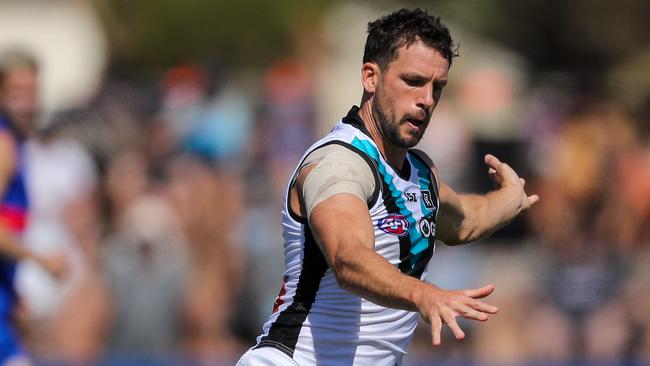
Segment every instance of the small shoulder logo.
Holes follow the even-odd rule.
[[[417,202],[417,195],[414,193],[404,193],[405,197],[406,197],[407,201],[412,202]]]
[[[422,190],[421,192],[422,196],[422,199],[426,208],[431,209],[435,208],[434,207],[434,204],[432,200],[431,194],[429,190]]]
[[[425,238],[435,237],[436,229],[435,219],[433,217],[429,216],[430,217],[424,217],[420,220],[419,224],[419,228],[422,235]]]
[[[377,227],[386,233],[398,236],[404,236],[408,234],[409,228],[409,223],[405,216],[400,214],[391,214],[377,221]]]

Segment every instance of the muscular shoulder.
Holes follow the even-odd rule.
[[[377,187],[375,175],[369,163],[362,155],[345,146],[337,144],[331,144],[315,150],[308,155],[301,166],[302,171],[299,176],[298,182],[304,201],[306,210],[308,215],[317,204],[336,194],[345,193],[351,194],[369,203],[373,200]]]

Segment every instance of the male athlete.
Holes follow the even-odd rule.
[[[31,129],[37,108],[37,64],[28,56],[14,51],[0,57],[0,365],[23,365],[28,364],[16,335],[13,324],[13,318],[17,297],[14,281],[17,261],[24,259],[34,260],[54,276],[59,276],[64,269],[64,264],[59,258],[42,256],[32,252],[18,243],[27,223],[28,201],[24,172],[24,145],[27,135]]]
[[[445,290],[421,281],[433,252],[435,238],[451,245],[465,243],[485,237],[527,209],[539,199],[536,195],[528,196],[524,190],[524,182],[510,167],[489,154],[484,158],[498,189],[485,195],[458,194],[439,180],[435,167],[425,153],[412,149],[423,136],[446,83],[455,48],[448,30],[437,18],[417,9],[398,11],[369,24],[361,73],[364,90],[360,107],[353,107],[329,134],[308,149],[289,183],[283,214],[286,268],[283,285],[271,315],[254,347],[241,357],[238,365],[400,365],[420,315],[431,324],[432,343],[439,346],[442,325],[446,323],[458,340],[465,336],[454,318],[459,316],[484,322],[497,308],[478,300],[492,293],[494,286],[463,290]]]

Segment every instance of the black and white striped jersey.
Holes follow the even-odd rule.
[[[273,311],[263,328],[263,334],[257,338],[257,347],[274,347],[284,352],[301,365],[399,365],[418,322],[417,313],[380,306],[350,293],[339,286],[316,242],[306,221],[292,212],[289,200],[289,194],[297,169],[288,185],[282,215],[285,261],[284,282]],[[426,269],[434,250],[437,212],[439,207],[438,188],[429,166],[415,153],[409,151],[402,172],[395,171],[382,157],[376,145],[367,133],[357,113],[359,108],[354,107],[333,129],[330,133],[310,147],[304,154],[303,159],[312,151],[328,144],[340,144],[361,155],[372,168],[375,178],[375,191],[368,201],[369,212],[374,229],[376,252],[405,274],[420,279],[426,276]]]

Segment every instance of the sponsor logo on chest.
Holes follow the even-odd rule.
[[[399,236],[404,236],[408,234],[409,228],[409,223],[405,216],[400,214],[391,214],[377,221],[377,227],[383,231],[389,234]]]
[[[435,207],[431,192],[428,190],[421,190],[420,193],[421,193],[420,197],[424,205],[427,209],[434,209]],[[405,192],[407,193],[404,193],[405,200],[408,202],[412,202],[417,203],[418,201],[418,195],[415,193]]]

